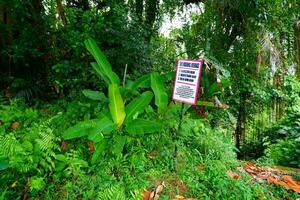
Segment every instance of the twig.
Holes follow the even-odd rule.
[[[123,88],[125,85],[126,78],[127,72],[127,67],[128,65],[126,63],[125,68],[123,80]]]

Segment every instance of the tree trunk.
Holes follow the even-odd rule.
[[[0,66],[3,66],[2,57],[3,43],[2,32],[0,35]],[[0,24],[4,24],[4,8],[1,4],[0,7]],[[2,72],[0,67],[0,69],[0,75]]]
[[[296,44],[296,61],[297,65],[296,70],[296,74],[299,80],[300,80],[300,21],[297,21],[294,25],[295,42]]]
[[[57,11],[60,19],[61,19],[64,26],[68,25],[67,24],[67,20],[65,15],[64,8],[62,2],[62,0],[56,0],[57,7]]]
[[[237,123],[235,133],[235,140],[236,144],[235,145],[238,151],[237,154],[237,158],[240,159],[241,159],[242,156],[241,151],[241,146],[242,140],[244,136],[244,132],[245,114],[244,109],[242,101],[241,101],[239,106],[238,113]]]
[[[146,39],[147,42],[150,42],[151,36],[153,35],[154,31],[154,23],[157,16],[159,3],[159,0],[146,0],[146,17],[145,24],[149,31],[145,39]]]
[[[135,5],[135,11],[138,18],[141,23],[143,20],[143,16],[144,4],[143,6],[144,2],[143,0],[136,0]]]
[[[42,4],[41,0],[34,0],[32,6],[33,4],[33,11],[32,15],[33,13],[32,18],[33,16],[32,24],[34,25],[38,25],[40,24],[42,20],[41,21],[41,16],[40,16],[42,8],[43,7]]]
[[[13,43],[14,35],[12,25],[12,19],[9,12],[10,9],[6,6],[8,5],[1,5],[0,8],[0,22],[5,28],[0,35],[0,66],[4,66],[8,67],[6,68],[3,67],[0,72],[5,74],[6,72],[10,77],[11,75],[11,58],[8,56],[4,56],[2,53],[4,47],[12,44]]]

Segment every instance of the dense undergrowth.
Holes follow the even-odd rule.
[[[294,192],[279,181],[282,177],[278,176],[273,179],[273,185],[268,184],[269,178],[256,178],[265,172],[259,168],[248,175],[242,166],[245,160],[268,166],[300,167],[300,38],[299,3],[294,0],[235,0],[210,1],[196,0],[130,0],[126,1],[84,0],[0,0],[0,199],[84,199],[117,200],[128,199],[139,200],[160,187],[159,199],[173,199],[176,195],[198,199],[289,199],[293,200],[299,198],[300,185],[293,182]],[[199,93],[196,105],[192,106],[171,101],[176,59],[203,59]],[[167,20],[180,17],[185,19],[178,28],[174,28],[170,33],[163,32],[166,25],[175,25]],[[300,181],[300,174],[294,174],[295,181]]]
[[[300,196],[295,193],[254,181],[249,175],[241,174],[241,179],[236,180],[229,176],[228,172],[237,168],[240,164],[235,155],[239,151],[233,144],[232,133],[234,129],[227,120],[220,119],[216,124],[200,112],[188,105],[176,102],[168,102],[168,90],[164,85],[163,78],[166,82],[173,73],[160,74],[156,72],[146,74],[138,79],[133,81],[128,80],[121,85],[119,77],[114,73],[110,65],[94,40],[89,39],[85,42],[88,49],[96,60],[92,66],[99,77],[104,81],[107,88],[101,91],[85,90],[75,99],[71,101],[64,99],[49,103],[39,101],[36,105],[29,107],[21,100],[2,100],[0,120],[0,162],[2,199],[129,199],[142,199],[146,190],[153,190],[159,183],[165,187],[160,194],[160,199],[171,199],[178,195],[201,199],[276,199],[281,198],[292,199]],[[299,166],[299,131],[299,107],[293,106],[279,124],[270,129],[278,134],[271,134],[272,138],[266,148],[264,160],[278,164]],[[207,90],[212,94],[225,90],[226,84],[220,87],[217,84]],[[222,113],[230,114],[227,110]]]
[[[266,135],[268,136],[268,140],[264,146],[267,146],[265,151],[266,155],[266,158],[270,158],[275,164],[300,168],[300,111],[299,104],[290,108],[287,112],[286,116],[277,124],[273,127],[266,131]]]
[[[281,98],[285,100],[285,113],[276,120],[272,122],[270,119],[274,114],[268,110],[264,110],[257,115],[255,115],[248,126],[248,138],[246,139],[242,149],[242,153],[246,159],[258,159],[265,164],[274,165],[281,165],[299,168],[300,164],[299,149],[299,141],[300,137],[299,132],[300,128],[299,127],[300,114],[299,104],[300,84],[296,77],[291,76],[287,76],[284,83],[281,94]]]
[[[202,199],[277,199],[281,197],[292,199],[297,195],[275,186],[268,186],[263,183],[252,183],[250,176],[244,175],[241,180],[232,179],[227,175],[227,171],[236,168],[239,164],[236,159],[230,133],[223,129],[211,129],[205,119],[191,120],[189,115],[184,117],[179,136],[176,142],[177,150],[177,155],[174,159],[174,139],[171,133],[167,131],[162,134],[155,134],[143,137],[136,141],[131,141],[123,155],[115,156],[104,155],[96,164],[91,164],[91,159],[93,152],[86,139],[78,139],[73,142],[65,142],[62,138],[63,129],[83,119],[89,115],[91,102],[82,99],[71,102],[61,101],[40,107],[30,108],[19,101],[14,101],[10,104],[1,106],[1,183],[2,199],[16,199],[30,197],[34,199],[141,199],[145,189],[151,189],[153,182],[165,182],[166,187],[162,192],[160,199],[168,199],[177,195]],[[96,110],[95,115],[101,114]],[[79,116],[77,110],[81,111]]]

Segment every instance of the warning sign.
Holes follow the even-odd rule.
[[[178,60],[177,65],[176,77],[174,85],[173,96],[173,100],[189,104],[195,105],[197,100],[198,95],[198,91],[200,83],[200,79],[203,61],[204,60]]]

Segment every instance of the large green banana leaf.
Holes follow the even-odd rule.
[[[98,76],[104,80],[107,85],[109,85],[111,82],[107,76],[106,76],[104,71],[103,70],[96,62],[92,62],[91,65],[92,67],[98,75]]]
[[[156,72],[155,72],[151,74],[151,87],[155,95],[155,103],[158,108],[158,112],[161,113],[162,113],[166,110],[168,102],[168,97],[163,84],[163,81],[160,75]]]
[[[106,118],[98,119],[94,119],[81,122],[72,127],[71,127],[64,132],[62,136],[66,140],[82,137],[88,135],[97,134],[104,133],[102,134],[107,134],[116,129],[116,126],[112,121],[105,117]]]
[[[100,70],[96,70],[96,71],[101,77],[106,76],[110,81],[110,83],[113,83],[119,85],[120,83],[119,77],[112,71],[112,68],[110,64],[105,56],[100,49],[96,43],[93,39],[86,39],[85,42],[86,47],[91,54],[92,54],[95,59],[97,63],[100,68]],[[95,70],[96,65],[92,65]]]
[[[123,155],[122,154],[122,153],[124,146],[126,142],[126,137],[123,135],[117,135],[113,138],[114,142],[112,150],[112,153],[117,156]]]
[[[82,91],[83,94],[90,99],[94,100],[98,100],[103,102],[107,102],[108,100],[106,96],[105,96],[103,92],[95,91],[87,89],[86,89]]]
[[[95,143],[100,142],[103,138],[104,140],[104,135],[102,134],[100,134],[96,132],[93,132],[89,134],[88,137],[89,140],[94,142]]]
[[[125,109],[126,115],[125,123],[127,123],[131,121],[136,113],[138,112],[142,112],[145,108],[151,101],[153,97],[153,93],[149,91],[142,93],[138,98],[137,98],[132,101],[127,105]]]
[[[160,131],[162,129],[162,125],[160,123],[152,121],[148,121],[143,119],[136,119],[134,120],[133,120],[129,123],[126,125],[125,130],[126,131],[130,134],[134,136],[146,134],[144,133],[152,133]]]
[[[95,144],[95,152],[94,152],[91,160],[92,164],[96,163],[98,160],[99,162],[99,160],[103,154],[103,153],[106,149],[108,145],[108,141],[109,143],[108,139],[104,139],[99,142]]]
[[[147,88],[151,86],[151,81],[150,74],[145,74],[147,75],[144,75],[139,78],[136,81],[135,80],[131,86],[131,88],[132,90],[136,90],[141,87],[143,88]]]
[[[119,90],[119,86],[115,84],[110,84],[109,87],[109,106],[111,115],[114,122],[114,123],[118,125],[118,127],[119,129],[122,125],[124,121],[126,115],[125,112],[124,104]]]

